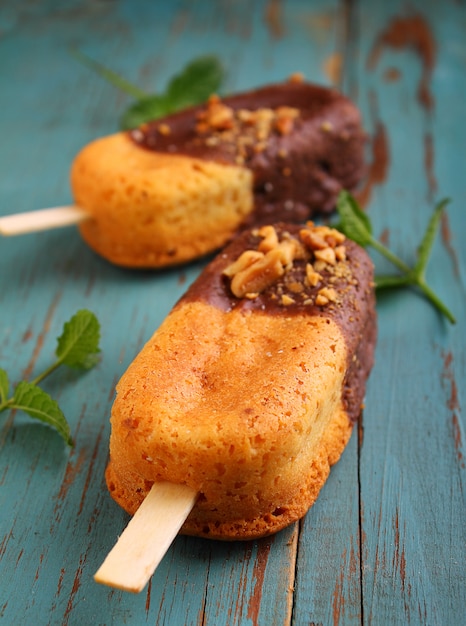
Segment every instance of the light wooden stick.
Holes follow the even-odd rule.
[[[89,214],[82,209],[74,205],[70,205],[21,213],[0,217],[0,234],[6,236],[12,236],[78,224],[80,222],[89,218]]]
[[[151,490],[106,558],[94,577],[96,582],[130,592],[137,593],[143,589],[168,549],[195,503],[197,494],[194,490],[184,485],[179,485],[166,482],[157,482],[152,486]]]

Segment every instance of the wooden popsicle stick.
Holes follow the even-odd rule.
[[[89,218],[89,214],[82,209],[73,205],[50,208],[34,211],[14,214],[6,216],[0,217],[0,234],[6,236],[12,236],[78,224],[80,222]]]
[[[143,502],[94,576],[96,582],[129,592],[138,593],[143,589],[168,549],[195,503],[198,494],[188,486],[156,481]]]

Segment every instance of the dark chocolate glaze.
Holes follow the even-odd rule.
[[[328,213],[334,209],[338,193],[342,189],[353,190],[363,176],[365,136],[361,124],[359,111],[352,102],[335,90],[303,82],[288,82],[269,86],[223,99],[222,103],[235,110],[244,109],[251,111],[266,108],[275,110],[284,106],[298,109],[300,114],[294,122],[292,131],[286,135],[275,131],[267,138],[265,149],[258,151],[252,147],[244,153],[244,166],[253,171],[254,210],[248,223],[261,224],[282,221],[299,222],[316,213]],[[180,154],[227,164],[238,164],[237,142],[226,139],[209,146],[212,135],[219,136],[214,130],[199,133],[196,128],[199,113],[206,107],[194,107],[172,115],[130,132],[132,139],[142,147],[159,152]],[[170,131],[167,135],[159,131],[161,124]]]
[[[226,312],[236,309],[269,315],[304,315],[325,317],[334,321],[340,328],[347,346],[348,360],[343,392],[344,406],[351,420],[355,422],[360,414],[365,392],[366,381],[373,365],[377,331],[373,277],[373,264],[366,251],[349,239],[345,241],[346,257],[339,275],[332,274],[332,269],[320,271],[324,281],[316,287],[307,287],[299,297],[287,289],[287,285],[304,280],[306,261],[294,260],[293,269],[254,299],[237,298],[231,293],[228,278],[222,274],[223,270],[246,250],[256,248],[260,238],[253,234],[253,230],[247,230],[240,234],[210,263],[177,304],[202,300]],[[314,299],[321,286],[332,286],[338,294],[337,302],[319,306],[304,302]],[[274,226],[279,234],[287,232],[294,236],[298,234],[301,226],[290,224],[279,224]],[[285,305],[280,303],[282,293],[292,296],[296,303]]]

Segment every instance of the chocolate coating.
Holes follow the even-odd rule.
[[[243,147],[239,160],[238,138],[214,129],[199,131],[198,121],[206,107],[191,108],[156,121],[130,132],[131,138],[141,147],[159,152],[176,153],[227,164],[241,164],[254,172],[254,210],[248,223],[261,224],[282,221],[299,222],[316,213],[328,213],[334,209],[337,195],[341,189],[353,190],[363,176],[365,136],[361,126],[360,114],[353,103],[335,90],[303,82],[287,82],[262,88],[223,99],[221,103],[235,110],[257,111],[263,109],[276,110],[283,106],[297,109],[299,113],[290,132],[281,133],[275,129],[262,143]],[[248,131],[246,123],[243,130],[245,135]]]
[[[325,317],[333,320],[340,328],[347,347],[348,360],[343,392],[344,405],[351,421],[356,421],[360,413],[365,391],[366,381],[373,365],[377,331],[373,277],[373,264],[366,251],[351,240],[345,240],[346,260],[340,264],[340,271],[336,274],[330,266],[320,272],[323,280],[319,286],[313,287],[307,285],[297,299],[296,294],[288,289],[295,283],[305,284],[306,260],[295,260],[292,269],[276,282],[253,299],[235,297],[230,290],[228,278],[222,273],[243,251],[256,248],[260,238],[251,230],[245,231],[234,239],[204,270],[197,280],[193,283],[178,303],[202,300],[227,312],[235,308],[266,315],[304,315]],[[338,300],[322,306],[312,303],[321,286],[331,286],[338,294]],[[286,232],[297,238],[301,226],[283,223],[274,226],[279,236]],[[294,302],[286,305],[280,303],[281,294],[293,296]]]

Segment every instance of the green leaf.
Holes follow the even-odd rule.
[[[187,65],[180,74],[173,77],[169,83],[166,91],[166,95],[174,110],[178,110],[189,106],[203,103],[214,93],[220,89],[224,76],[223,67],[215,56],[204,56],[196,59]]]
[[[414,269],[415,274],[422,277],[426,268],[431,252],[434,240],[439,227],[441,216],[445,207],[449,203],[449,199],[442,199],[436,206],[428,224],[426,231],[418,249],[418,259]]]
[[[69,426],[63,414],[56,401],[53,400],[50,395],[32,383],[25,381],[21,381],[16,387],[11,408],[24,411],[33,418],[41,421],[53,427],[62,437],[68,445],[72,445]]]
[[[7,402],[8,395],[9,391],[9,381],[7,372],[4,369],[0,368],[0,404]]]
[[[361,246],[366,247],[371,244],[373,240],[371,223],[369,217],[361,210],[353,196],[348,191],[341,191],[338,197],[336,206],[340,219],[338,227],[347,237],[353,240]]]
[[[410,275],[375,275],[375,287],[378,289],[391,288],[407,286],[413,282]]]
[[[424,276],[424,272],[431,252],[433,241],[439,225],[442,212],[448,200],[442,200],[436,207],[430,220],[425,234],[418,249],[418,260],[414,268],[409,267],[405,262],[379,241],[372,236],[372,227],[369,217],[361,210],[356,201],[347,191],[341,191],[337,200],[337,209],[340,219],[336,227],[348,237],[363,247],[370,246],[393,264],[401,271],[401,275],[383,276],[376,276],[375,283],[377,289],[413,286],[418,287],[424,295],[451,323],[455,323],[455,318],[451,312],[426,283]]]
[[[56,351],[59,362],[73,368],[86,369],[92,368],[98,361],[100,333],[100,325],[95,315],[91,312],[87,310],[80,310],[67,322],[64,325],[62,334],[58,339],[58,345]]]
[[[165,96],[154,95],[143,98],[137,101],[126,110],[120,120],[120,126],[121,130],[130,130],[136,128],[149,121],[163,117],[173,111],[169,101]]]
[[[185,108],[205,102],[211,95],[219,90],[224,77],[223,69],[219,61],[214,56],[205,56],[194,60],[185,67],[182,72],[172,78],[169,83],[165,92],[157,95],[150,95],[139,99],[126,110],[120,121],[120,129],[125,130],[130,130],[150,121],[160,118]]]

